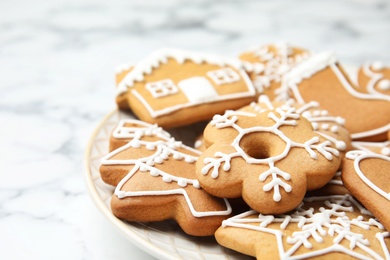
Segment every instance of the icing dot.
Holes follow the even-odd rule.
[[[142,165],[140,168],[141,173],[142,172],[146,172],[148,169],[146,165]]]
[[[329,128],[329,124],[322,124],[321,127],[323,130],[328,130]]]
[[[183,179],[179,179],[178,184],[180,187],[186,187],[187,185],[187,181]]]
[[[381,150],[381,154],[385,155],[386,156],[390,156],[390,147],[383,147]]]
[[[150,150],[154,150],[155,148],[156,147],[152,144],[148,143],[146,146],[146,149]]]
[[[390,80],[386,79],[382,79],[384,80],[381,80],[378,84],[379,89],[384,90],[390,90]]]
[[[182,158],[182,156],[178,153],[174,153],[173,156],[173,158],[177,160],[181,160]]]
[[[139,148],[141,145],[139,141],[135,140],[134,139],[131,143],[131,147],[135,148]]]
[[[159,176],[159,174],[157,170],[156,169],[152,169],[150,172],[150,175],[155,177]]]
[[[345,119],[341,117],[336,117],[335,119],[338,124],[344,125],[345,123]]]
[[[154,161],[153,160],[149,160],[145,163],[150,166],[154,166]]]
[[[310,112],[308,111],[306,111],[302,113],[302,116],[306,118],[311,118],[312,116]]]
[[[172,182],[172,180],[171,176],[167,175],[164,175],[162,179],[163,179],[163,181],[168,183]]]
[[[340,150],[345,150],[346,149],[346,145],[345,142],[341,141],[337,141],[336,144],[335,143],[337,149]]]
[[[165,160],[169,157],[169,151],[163,151],[165,152],[161,153],[160,157]]]
[[[274,201],[278,202],[279,201],[281,200],[281,196],[282,195],[278,194],[275,193],[273,197]]]
[[[156,163],[161,164],[163,163],[163,158],[162,158],[159,156],[155,158],[152,160]]]
[[[200,148],[198,147],[202,146],[203,142],[201,140],[197,140],[194,145],[195,148]]]
[[[190,163],[194,162],[195,161],[192,157],[188,156],[185,157],[185,162]]]
[[[314,122],[313,121],[312,126],[314,130],[318,130],[318,123]]]
[[[313,110],[313,115],[316,116],[320,116],[321,115],[321,111],[317,110],[315,110],[314,112]]]
[[[379,61],[376,61],[371,64],[372,69],[377,70],[382,70],[384,67],[383,63]]]
[[[338,126],[335,125],[330,128],[331,132],[336,133],[338,132]]]
[[[193,183],[193,187],[197,188],[198,190],[200,188],[200,184],[198,180],[195,180]]]
[[[322,110],[321,113],[322,116],[324,116],[328,115],[328,111],[324,110]]]

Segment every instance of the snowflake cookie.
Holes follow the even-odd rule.
[[[215,234],[218,243],[224,246],[248,255],[255,256],[259,259],[373,259],[389,259],[390,233],[384,229],[383,225],[373,217],[373,215],[349,195],[335,195],[333,196],[308,197],[291,213],[283,215],[264,215],[252,210],[225,220]]]
[[[111,202],[112,213],[119,218],[129,221],[136,221],[147,222],[174,219],[187,234],[198,236],[205,236],[212,235],[221,224],[222,220],[226,219],[231,213],[232,209],[227,199],[218,198],[208,194],[201,187],[195,176],[195,164],[200,154],[198,150],[193,149],[177,141],[160,127],[136,120],[121,120],[118,126],[113,132],[112,139],[121,139],[127,143],[112,151],[101,160],[100,172],[103,180],[107,183],[116,186]]]
[[[347,153],[343,163],[342,174],[341,176],[344,184],[351,194],[357,198],[366,208],[370,210],[379,221],[384,225],[387,230],[390,230],[390,159],[390,153],[385,153],[388,155],[379,154],[369,150],[355,150]],[[384,147],[386,151],[390,147]]]
[[[234,111],[228,111],[223,115],[216,115],[206,128],[203,135],[209,145],[200,157],[197,163],[197,177],[202,187],[211,194],[220,197],[232,198],[241,196],[250,207],[265,214],[275,214],[284,213],[295,208],[302,200],[307,190],[317,189],[325,185],[335,174],[340,165],[341,159],[339,152],[332,142],[314,130],[309,120],[299,114],[296,108],[284,105],[260,112]]]

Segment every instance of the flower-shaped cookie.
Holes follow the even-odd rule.
[[[301,202],[307,190],[313,190],[322,187],[334,176],[341,162],[338,150],[332,146],[331,142],[321,135],[314,131],[310,122],[299,115],[293,107],[282,106],[259,113],[253,113],[242,111],[228,111],[223,115],[216,115],[206,128],[203,136],[211,145],[200,157],[197,163],[197,177],[202,187],[212,195],[230,198],[242,196],[250,207],[264,214],[274,214],[283,213],[293,209]]]

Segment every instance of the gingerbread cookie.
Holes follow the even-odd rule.
[[[375,219],[372,214],[349,195],[333,196],[307,197],[291,214],[281,215],[264,215],[252,210],[225,220],[220,228],[216,231],[215,236],[219,244],[248,255],[254,256],[258,259],[381,259],[389,259],[390,233],[385,230],[382,224]]]
[[[382,141],[387,140],[387,133],[390,129],[390,96],[383,95],[378,93],[362,93],[355,90],[347,76],[339,65],[335,56],[331,53],[324,52],[312,56],[303,62],[299,64],[285,76],[286,83],[284,87],[289,90],[291,95],[300,103],[305,103],[309,101],[314,100],[320,103],[322,108],[327,110],[331,113],[342,117],[346,119],[345,127],[349,130],[353,139],[363,139],[373,141]]]
[[[212,195],[230,198],[242,196],[246,203],[252,208],[262,213],[269,214],[283,213],[293,209],[301,202],[307,190],[313,190],[322,187],[334,176],[341,162],[339,152],[328,139],[314,131],[310,122],[299,114],[294,107],[282,106],[266,110],[260,113],[254,113],[243,111],[228,111],[223,115],[216,115],[206,128],[204,132],[204,138],[209,144],[197,162],[197,177],[203,188]]]
[[[201,187],[195,176],[195,163],[200,155],[199,151],[184,145],[173,138],[159,127],[131,119],[121,123],[121,131],[114,131],[113,135],[120,135],[126,143],[110,153],[102,159],[100,171],[103,180],[108,184],[117,185],[111,203],[112,213],[119,218],[129,221],[138,221],[147,222],[174,219],[187,234],[198,236],[212,235],[224,219],[228,217],[232,210],[228,200],[214,197],[205,192]]]
[[[153,53],[133,67],[120,74],[120,81],[117,85],[117,103],[120,108],[130,107],[141,120],[151,123],[156,123],[163,127],[174,127],[210,119],[214,114],[223,112],[227,109],[236,109],[254,100],[255,89],[245,70],[253,68],[251,64],[245,64],[241,61],[228,59],[214,55],[169,49],[163,49]]]
[[[389,214],[390,204],[390,157],[370,152],[358,150],[354,150],[347,153],[343,163],[342,175],[342,179],[345,186],[350,192],[354,196],[368,209],[372,212],[377,219],[384,225],[387,230],[390,230],[390,218]]]
[[[275,44],[265,45],[253,48],[250,50],[241,54],[239,58],[242,60],[250,63],[257,68],[249,73],[251,79],[257,91],[258,95],[263,94],[269,96],[271,100],[278,99],[284,100],[285,98],[284,92],[280,92],[280,88],[285,74],[289,71],[297,64],[308,58],[310,55],[310,51],[300,48],[294,47],[285,43],[279,43]]]

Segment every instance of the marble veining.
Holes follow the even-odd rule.
[[[83,0],[55,1],[37,0],[0,1],[0,117],[2,122],[0,132],[0,259],[130,259],[134,258],[153,259],[149,255],[136,248],[114,230],[95,207],[88,195],[82,178],[84,150],[91,134],[103,116],[115,107],[114,98],[115,94],[113,80],[115,68],[122,63],[136,62],[151,51],[161,47],[177,47],[200,51],[214,52],[233,57],[250,46],[280,41],[284,41],[316,51],[323,50],[335,50],[344,64],[360,64],[368,60],[380,60],[390,65],[390,4],[389,0],[275,1],[209,1],[205,0],[193,1],[170,0],[166,1],[95,1]]]

